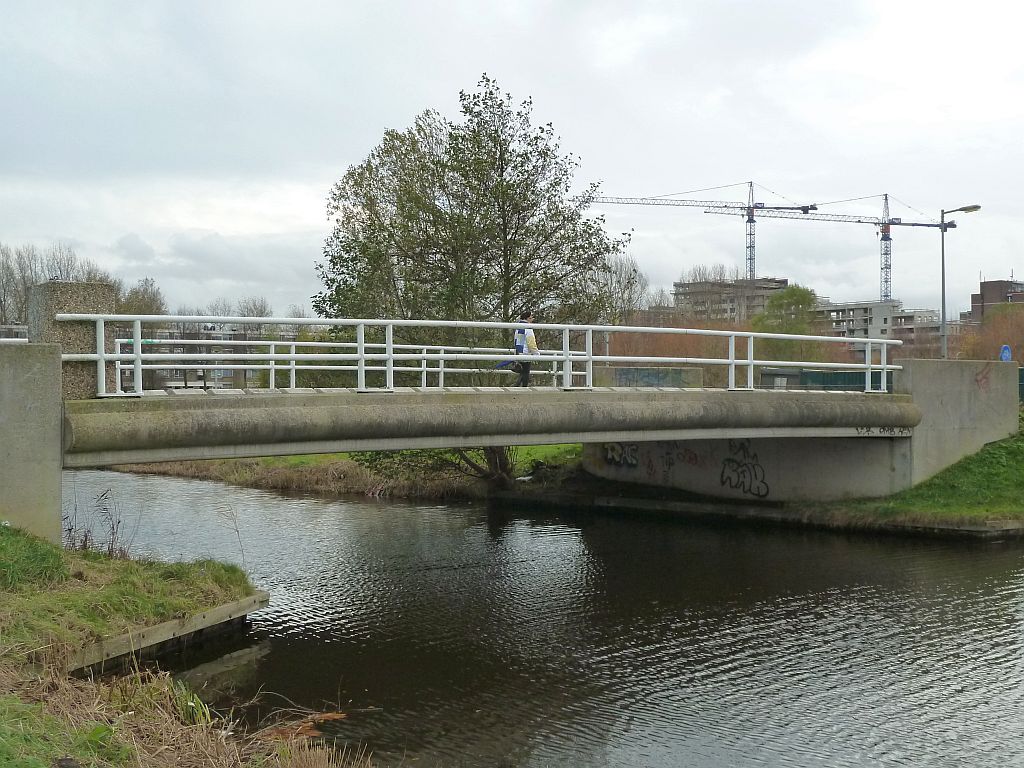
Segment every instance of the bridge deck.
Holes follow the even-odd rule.
[[[101,466],[120,463],[374,450],[562,443],[763,437],[908,437],[922,415],[908,395],[812,391],[615,388],[576,389],[479,387],[358,392],[354,390],[220,391],[179,393],[120,399],[69,401],[64,404],[64,466],[70,467]]]

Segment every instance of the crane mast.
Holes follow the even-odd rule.
[[[880,239],[880,301],[887,301],[891,299],[891,245],[889,203],[887,194],[883,194],[883,204],[882,221],[879,225]]]
[[[751,181],[748,188],[748,200],[746,224],[746,244],[745,255],[746,277],[749,280],[754,280],[756,276],[755,261],[755,229],[754,206],[754,197],[753,184]]]

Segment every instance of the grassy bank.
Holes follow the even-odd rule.
[[[375,471],[353,460],[349,454],[339,453],[240,459],[174,462],[125,466],[120,470],[187,478],[218,481],[234,485],[268,490],[310,493],[327,496],[359,495],[413,499],[464,499],[483,498],[487,493],[487,486],[478,479],[454,470],[424,469],[413,462],[404,467],[400,462],[388,466],[388,471]],[[582,451],[579,444],[542,445],[516,448],[516,475],[528,474],[538,463],[560,465],[577,461]]]
[[[986,446],[979,452],[963,459],[920,485],[884,499],[868,499],[845,502],[836,506],[835,514],[841,514],[854,522],[875,521],[893,523],[926,524],[935,522],[973,524],[1007,520],[1024,520],[1024,433]]]
[[[195,695],[166,675],[141,672],[106,681],[69,678],[65,672],[69,651],[102,638],[198,612],[252,594],[252,586],[240,568],[211,561],[169,563],[116,559],[95,552],[67,551],[13,529],[0,526],[0,765],[16,768],[48,768],[61,758],[71,758],[67,765],[119,768],[142,766],[201,766],[240,768],[341,765],[328,751],[283,742],[267,743],[256,734],[244,739],[228,737],[229,724],[217,719]],[[365,760],[344,765],[367,765]]]

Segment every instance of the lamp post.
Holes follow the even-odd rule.
[[[954,221],[945,222],[945,214],[961,212],[966,213],[972,213],[981,209],[980,205],[974,204],[959,207],[955,209],[941,210],[940,215],[941,250],[941,299],[940,322],[941,359],[948,359],[948,341],[946,317],[946,282],[945,259],[945,234],[947,229],[957,227]]]

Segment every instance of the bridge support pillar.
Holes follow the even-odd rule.
[[[61,395],[61,350],[57,344],[0,344],[0,438],[0,523],[20,528],[59,545],[61,537],[62,406]]]
[[[63,354],[92,353],[97,349],[96,327],[93,322],[56,322],[55,315],[62,313],[110,314],[114,312],[116,293],[114,286],[103,283],[82,283],[50,281],[31,287],[29,294],[28,329],[30,342],[58,344]],[[91,399],[97,396],[98,368],[96,362],[70,362],[63,366],[61,397],[66,400]],[[104,370],[107,391],[115,391],[114,366],[111,362]],[[104,349],[109,353],[114,352],[114,330],[108,327],[104,333]]]

